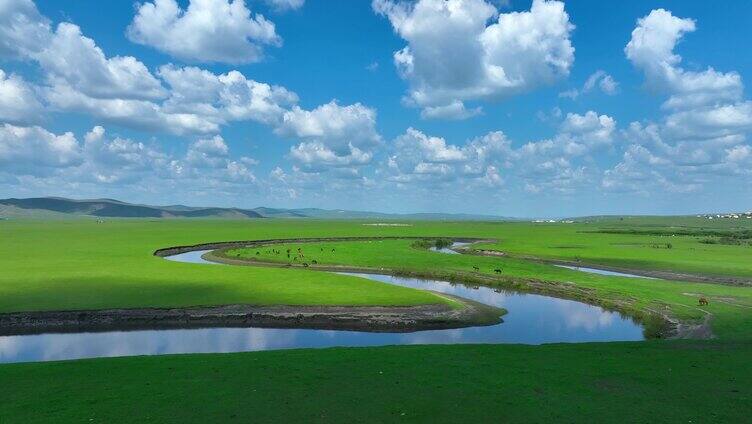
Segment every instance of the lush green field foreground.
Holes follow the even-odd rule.
[[[6,365],[0,367],[0,382],[4,391],[0,399],[0,423],[96,422],[117,423],[298,422],[452,422],[728,422],[748,422],[752,411],[752,347],[749,343],[689,342],[662,342],[550,345],[539,346],[501,345],[407,346],[392,347],[281,351],[229,354],[140,357]]]

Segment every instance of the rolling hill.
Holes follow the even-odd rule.
[[[63,218],[73,216],[88,216],[102,218],[226,218],[235,219],[258,218],[291,218],[344,219],[415,220],[479,220],[494,221],[511,219],[497,216],[487,215],[430,213],[396,214],[364,211],[332,210],[313,208],[292,209],[261,207],[250,209],[214,207],[195,207],[180,205],[157,206],[128,203],[113,199],[98,199],[80,200],[56,197],[41,197],[37,198],[10,198],[0,200],[0,218],[30,217],[35,218]]]
[[[17,216],[39,216],[48,213],[55,215],[63,214],[68,215],[78,215],[98,217],[141,218],[189,218],[210,217],[233,218],[264,218],[257,211],[233,208],[184,208],[152,206],[131,204],[111,199],[77,200],[62,198],[44,197],[46,198],[8,199],[0,200],[0,215]],[[3,213],[4,208],[9,211]]]

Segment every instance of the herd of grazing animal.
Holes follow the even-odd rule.
[[[496,268],[492,271],[497,274],[502,274],[503,270],[500,268]],[[475,272],[480,272],[480,267],[474,265],[472,267]]]
[[[294,262],[299,262],[302,266],[307,268],[311,265],[317,265],[318,261],[314,259],[309,260],[311,261],[306,261],[306,256],[302,248],[298,247],[294,252],[291,248],[287,248],[284,253],[285,253],[289,262],[286,266],[292,266]],[[270,249],[263,252],[267,254],[272,254],[279,255],[283,253],[281,250]],[[257,256],[261,255],[261,251],[256,251],[255,254]],[[319,252],[323,253],[325,248],[321,247]],[[333,254],[336,250],[332,247],[331,251]]]
[[[294,253],[289,247],[285,250],[288,260],[293,261],[287,264],[291,266],[293,262],[298,262],[299,260],[303,267],[308,267],[312,264],[317,266],[318,261],[311,258],[310,263],[302,260],[306,258],[304,252],[299,246]],[[272,253],[278,255],[282,253],[280,250],[273,249],[265,251],[266,254]],[[707,305],[707,299],[701,296],[700,301],[700,305]],[[496,268],[492,271],[497,274],[502,274],[503,270],[500,268]],[[473,264],[472,269],[476,272],[480,272],[480,267]],[[324,247],[320,247],[320,252],[324,253]],[[330,252],[335,253],[335,248],[332,248]],[[256,251],[256,255],[260,255],[260,251]]]
[[[297,263],[300,258],[303,267],[308,268],[310,264],[317,265],[318,261],[314,259],[311,259],[310,263],[302,261],[305,257],[305,255],[302,248],[297,248],[297,253],[291,257],[292,253],[291,249],[287,248],[286,251],[287,258]],[[698,300],[698,306],[705,306],[709,305],[708,297],[702,296]],[[274,249],[265,251],[268,253],[273,253],[277,255],[281,254],[281,251]],[[503,273],[502,268],[494,268],[494,273],[498,275]],[[480,267],[473,265],[472,268],[474,272],[480,272]],[[320,252],[324,253],[324,248],[320,247]],[[256,251],[255,254],[260,256],[260,251]],[[336,249],[332,248],[330,252],[334,253]],[[500,288],[494,291],[500,292]],[[475,286],[472,288],[476,289],[479,287]],[[288,266],[293,265],[290,262]]]

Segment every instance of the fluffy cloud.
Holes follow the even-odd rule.
[[[58,25],[57,29],[43,50],[34,53],[30,56],[38,61],[44,70],[48,73],[48,77],[53,85],[64,84],[88,96],[96,98],[157,99],[165,97],[165,92],[160,83],[149,71],[143,63],[130,56],[123,57],[119,56],[107,58],[93,40],[82,35],[79,26],[64,22]]]
[[[589,111],[582,115],[569,113],[560,125],[558,133],[550,139],[526,143],[513,152],[514,165],[526,191],[533,193],[557,192],[567,194],[572,193],[590,182],[597,181],[599,171],[591,159],[594,154],[613,144],[616,121],[608,115],[599,115],[593,111]]]
[[[39,101],[32,87],[28,84],[18,75],[9,75],[0,69],[0,120],[6,122],[18,124],[26,124],[40,121],[42,117],[43,106]]]
[[[108,121],[139,129],[171,133],[180,135],[197,133],[202,134],[218,132],[221,126],[233,121],[254,121],[270,125],[277,125],[289,106],[297,102],[297,95],[283,88],[247,79],[238,70],[219,75],[194,67],[178,68],[168,65],[160,68],[158,74],[170,88],[168,96],[164,101],[159,102],[131,99],[90,97],[65,85],[46,88],[46,95],[51,104],[62,110],[85,112]]]
[[[408,128],[405,133],[395,139],[394,144],[398,154],[389,158],[402,170],[416,174],[426,174],[435,173],[446,174],[450,169],[449,164],[465,161],[465,154],[460,148],[447,144],[443,138],[428,136],[414,128]]]
[[[500,186],[508,181],[535,193],[548,191],[571,192],[580,185],[597,179],[597,170],[588,165],[590,155],[612,144],[616,123],[613,118],[590,111],[582,115],[570,113],[565,118],[553,138],[526,143],[514,149],[509,139],[500,130],[467,141],[461,145],[451,145],[442,137],[430,136],[412,127],[394,140],[392,150],[382,171],[389,180],[405,185],[412,183],[427,183],[441,187],[445,184],[461,184],[465,186]]]
[[[67,22],[60,23],[54,31],[48,20],[39,13],[31,1],[23,0],[18,2],[6,2],[1,6],[7,14],[0,18],[0,30],[7,39],[2,50],[11,57],[35,61],[43,68],[50,85],[57,86],[63,85],[93,98],[157,99],[165,96],[165,92],[160,83],[148,70],[144,64],[130,56],[117,56],[108,58],[92,39],[83,36],[79,27]]]
[[[752,130],[752,102],[748,101],[734,104],[721,104],[706,108],[696,108],[675,112],[666,117],[664,131],[673,138],[690,139],[704,139],[735,136],[740,139],[742,134]]]
[[[696,30],[695,20],[675,17],[672,13],[663,9],[655,9],[647,16],[640,18],[625,49],[626,56],[634,65],[645,72],[647,84],[655,89],[668,92],[671,96],[664,105],[669,109],[682,109],[702,106],[724,101],[736,101],[741,98],[743,87],[740,75],[735,72],[722,73],[710,68],[700,72],[688,71],[680,67],[682,58],[673,51],[677,43],[685,34]]]
[[[78,165],[81,161],[81,154],[78,143],[74,135],[69,132],[57,135],[37,126],[31,127],[19,127],[4,123],[0,129],[0,171],[7,171],[18,174],[27,174],[36,175],[48,173],[50,169],[70,167]]]
[[[96,98],[118,97],[133,99],[154,99],[163,97],[165,93],[159,82],[148,70],[144,64],[130,56],[118,56],[107,58],[93,40],[82,35],[80,27],[66,22],[60,23],[54,31],[48,20],[39,13],[34,3],[28,0],[22,0],[15,2],[3,2],[0,23],[0,32],[3,36],[4,44],[1,50],[8,56],[20,59],[36,61],[44,70],[51,85],[66,85],[77,91]]]
[[[696,23],[693,19],[680,18],[663,9],[657,9],[639,20],[625,49],[626,56],[635,66],[644,72],[647,86],[669,97],[663,104],[666,114],[661,123],[632,123],[624,133],[624,138],[631,143],[625,152],[622,161],[604,174],[603,187],[610,190],[646,192],[652,187],[660,190],[682,193],[699,190],[731,175],[746,173],[739,161],[750,147],[745,143],[747,134],[752,130],[752,102],[743,99],[743,83],[737,72],[719,72],[710,67],[702,71],[689,71],[681,67],[682,58],[674,52],[675,47],[685,34],[696,31]]]
[[[297,10],[303,7],[305,0],[264,0],[267,4],[277,11],[280,12],[284,12],[290,10]]]
[[[141,62],[130,56],[107,57],[92,39],[83,36],[78,26],[66,22],[60,23],[54,31],[46,18],[40,15],[32,1],[21,1],[8,6],[7,2],[1,6],[9,10],[9,22],[0,22],[0,30],[15,42],[8,45],[15,58],[34,61],[40,65],[47,83],[37,90],[51,107],[58,110],[84,112],[109,121],[142,129],[168,131],[178,134],[217,131],[219,123],[206,120],[201,116],[182,113],[171,114],[164,112],[156,101],[167,97],[167,92],[161,83]]]
[[[380,145],[381,137],[376,130],[376,111],[359,103],[341,107],[335,100],[311,110],[305,110],[297,106],[284,113],[281,123],[275,130],[278,135],[295,137],[304,141],[291,149],[291,158],[308,167],[318,169],[322,166],[357,166],[370,162],[373,149]]]
[[[482,113],[482,109],[478,107],[470,109],[466,108],[463,102],[456,100],[448,104],[441,106],[433,106],[424,107],[421,112],[421,117],[424,119],[450,119],[459,120],[466,119],[479,114]]]
[[[567,140],[582,144],[588,147],[595,147],[610,144],[613,140],[612,135],[616,127],[616,123],[614,119],[607,115],[599,115],[593,111],[588,111],[583,115],[568,113],[561,126],[561,137],[566,138]]]
[[[256,178],[249,167],[258,163],[249,157],[241,157],[236,160],[231,158],[229,148],[221,136],[215,136],[211,138],[198,139],[190,145],[183,161],[173,161],[173,166],[180,166],[182,176],[190,175],[195,179],[207,179],[215,182],[250,183],[256,183]]]
[[[56,108],[63,111],[69,111],[84,112],[90,115],[107,121],[136,129],[160,132],[167,132],[179,135],[198,133],[211,133],[218,132],[220,123],[210,117],[189,113],[170,113],[164,110],[161,105],[150,101],[127,99],[102,99],[90,97],[67,86],[57,86],[46,89],[46,98]]]
[[[33,3],[22,1],[11,6],[2,4],[11,17],[0,17],[0,30],[17,42],[2,49],[12,49],[13,57],[37,62],[44,72],[46,83],[34,91],[15,77],[2,78],[2,90],[24,96],[14,103],[15,110],[0,103],[0,115],[11,122],[28,123],[28,118],[37,106],[32,95],[36,90],[51,108],[61,111],[83,112],[106,121],[142,130],[165,132],[181,135],[216,133],[224,125],[232,121],[251,120],[275,126],[289,106],[297,102],[297,96],[284,88],[250,80],[236,70],[219,75],[194,67],[179,68],[173,65],[161,66],[155,77],[143,63],[130,56],[107,57],[92,39],[85,37],[78,26],[63,21],[54,32],[48,20],[39,14]],[[213,8],[214,2],[193,2],[183,17],[191,22],[203,8]],[[141,6],[141,10],[151,7],[158,9],[170,6],[170,1]],[[238,0],[226,6],[233,10],[246,7]],[[17,97],[7,96],[6,101]]]
[[[50,30],[48,20],[40,14],[32,0],[1,0],[0,5],[0,57],[26,58],[32,54],[40,51],[48,44]]]
[[[82,149],[84,161],[79,171],[80,179],[86,181],[86,176],[90,176],[97,183],[104,183],[109,184],[141,181],[145,178],[166,168],[170,161],[169,155],[143,143],[120,137],[116,137],[112,139],[107,138],[105,129],[100,126],[96,126],[89,132],[85,134]]]
[[[127,29],[128,38],[134,42],[150,46],[183,60],[205,62],[221,62],[235,64],[259,61],[263,56],[263,45],[281,46],[281,38],[276,34],[274,24],[259,14],[253,15],[242,0],[191,0],[186,10],[181,9],[175,0],[156,0],[141,4],[133,21]],[[303,1],[298,1],[274,2],[278,6],[295,6]]]
[[[228,146],[221,137],[200,138],[192,142],[184,155],[167,153],[159,143],[147,143],[117,136],[109,137],[104,127],[96,126],[83,136],[83,142],[79,142],[72,133],[54,134],[40,127],[19,127],[6,124],[0,128],[0,178],[8,176],[20,178],[22,183],[31,186],[45,187],[57,185],[59,190],[89,185],[103,189],[107,187],[130,187],[137,190],[157,185],[161,187],[174,186],[206,187],[221,190],[241,191],[255,185],[256,179],[251,169],[257,162],[247,157],[231,158]]]
[[[568,37],[573,28],[563,3],[556,1],[534,0],[531,9],[525,12],[498,13],[494,6],[483,0],[421,0],[415,3],[374,0],[373,7],[376,12],[387,17],[398,35],[407,41],[408,45],[394,54],[395,63],[401,76],[410,82],[410,89],[406,97],[406,102],[424,108],[423,117],[462,118],[472,116],[463,105],[463,101],[503,97],[525,91],[567,75],[574,60],[574,50]],[[493,17],[496,22],[486,25]]]
[[[559,97],[567,97],[574,100],[580,96],[589,93],[596,87],[600,89],[600,91],[607,95],[611,96],[617,94],[619,85],[617,81],[615,81],[611,75],[602,70],[598,70],[589,76],[583,85],[581,89],[572,89],[559,93]]]
[[[387,161],[385,172],[388,179],[400,184],[423,183],[437,184],[452,183],[464,178],[477,181],[488,174],[490,182],[501,184],[501,179],[496,162],[509,152],[508,142],[502,133],[491,133],[483,137],[473,140],[462,146],[448,144],[444,138],[427,135],[416,129],[410,128],[394,140],[392,151]]]
[[[164,104],[163,110],[172,113],[185,113],[209,117],[219,123],[230,121],[251,120],[267,124],[278,124],[289,106],[297,102],[298,98],[296,94],[283,88],[247,79],[243,74],[237,71],[231,71],[225,74],[216,75],[208,71],[193,67],[177,68],[171,65],[160,67],[159,74],[171,88],[170,97]]]
[[[310,169],[319,170],[323,170],[329,167],[347,167],[363,165],[369,163],[374,155],[371,152],[363,151],[354,146],[350,147],[344,154],[339,154],[323,143],[319,141],[301,143],[291,148],[290,155],[292,159],[304,165]]]
[[[211,138],[200,139],[191,144],[186,156],[186,161],[191,164],[200,168],[217,168],[224,165],[228,155],[229,149],[222,137],[217,135]]]

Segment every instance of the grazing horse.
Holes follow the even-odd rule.
[[[479,271],[479,267],[475,266],[473,266],[473,270],[475,271]]]
[[[705,297],[700,297],[698,301],[699,306],[705,306],[709,305],[709,302],[707,298]]]
[[[503,271],[499,268],[495,268],[497,269],[494,269],[494,272],[498,274],[501,274],[502,272]]]

